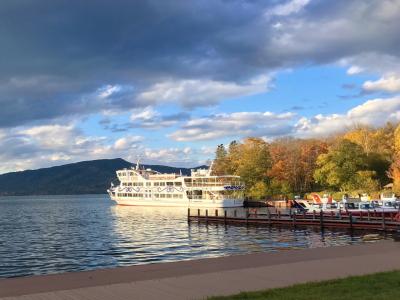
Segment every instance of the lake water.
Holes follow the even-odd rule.
[[[106,195],[87,195],[79,196],[0,197],[0,277],[11,277],[55,273],[172,261],[186,260],[256,252],[281,251],[289,249],[322,247],[361,243],[363,238],[359,235],[350,235],[345,231],[326,231],[322,233],[309,229],[280,229],[267,227],[210,225],[192,223],[188,225],[186,217],[187,209],[147,208],[119,206],[112,203]]]

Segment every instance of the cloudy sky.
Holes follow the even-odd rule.
[[[37,168],[91,159],[120,157],[133,161],[139,155],[145,163],[159,163],[177,166],[195,166],[213,157],[215,145],[248,136],[258,136],[270,140],[279,136],[322,137],[360,123],[378,127],[388,121],[400,121],[400,0],[250,0],[246,1],[224,0],[155,0],[143,1],[113,0],[80,1],[70,0],[1,0],[0,7],[0,173]]]

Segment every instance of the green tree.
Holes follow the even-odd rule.
[[[360,183],[357,175],[356,177],[357,172],[367,170],[366,156],[361,146],[348,140],[345,139],[340,141],[335,145],[330,148],[327,154],[321,154],[317,160],[317,168],[314,173],[314,177],[316,181],[323,186],[330,188],[339,189],[342,191],[347,191],[357,189]]]
[[[393,156],[393,160],[388,173],[393,182],[393,188],[394,192],[400,194],[400,124],[399,124],[396,129],[394,133],[394,150],[395,154]]]
[[[249,188],[247,195],[254,199],[255,199],[259,200],[264,198],[267,194],[268,193],[268,189],[267,184],[263,181],[259,181]]]
[[[226,175],[228,170],[227,165],[228,167],[229,162],[228,158],[228,154],[223,144],[221,144],[217,146],[213,168],[213,174],[218,175]]]

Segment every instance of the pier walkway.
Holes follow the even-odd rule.
[[[374,242],[359,245],[284,251],[271,253],[260,253],[198,260],[117,268],[113,269],[39,276],[0,280],[0,300],[13,300],[73,299],[97,300],[108,299],[119,300],[124,299],[161,299],[165,300],[194,299],[204,299],[208,296],[233,294],[243,291],[248,291],[279,287],[312,281],[318,281],[354,275],[358,275],[400,269],[400,243],[389,241]]]

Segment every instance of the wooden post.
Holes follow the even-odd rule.
[[[351,231],[353,228],[353,223],[352,214],[353,213],[349,212],[349,221]]]
[[[278,211],[278,219],[282,218],[281,217],[281,213],[282,212]]]
[[[371,219],[370,215],[370,211],[368,208],[367,215],[368,221],[372,220]]]
[[[227,222],[227,212],[228,211],[224,210],[224,223],[226,226]]]
[[[216,209],[215,212],[215,216],[218,217],[218,209]]]
[[[269,226],[271,226],[271,215],[269,209],[270,208],[267,208],[268,222]]]
[[[385,232],[386,228],[386,221],[385,218],[386,220],[384,212],[382,210],[382,228]]]
[[[359,217],[360,221],[362,221],[363,213],[364,212],[360,211],[360,216]]]
[[[206,216],[206,224],[208,224],[208,210],[207,208],[205,212]]]
[[[234,210],[234,215],[235,219],[237,216],[237,212],[238,211]]]
[[[292,217],[293,219],[293,226],[296,227],[296,213],[294,213]]]
[[[189,224],[190,222],[190,208],[188,208],[187,218],[188,222]]]
[[[324,219],[323,221],[324,215],[322,209],[320,212],[320,226],[322,231],[324,227]]]
[[[246,225],[248,225],[249,211],[248,207],[246,210]]]

